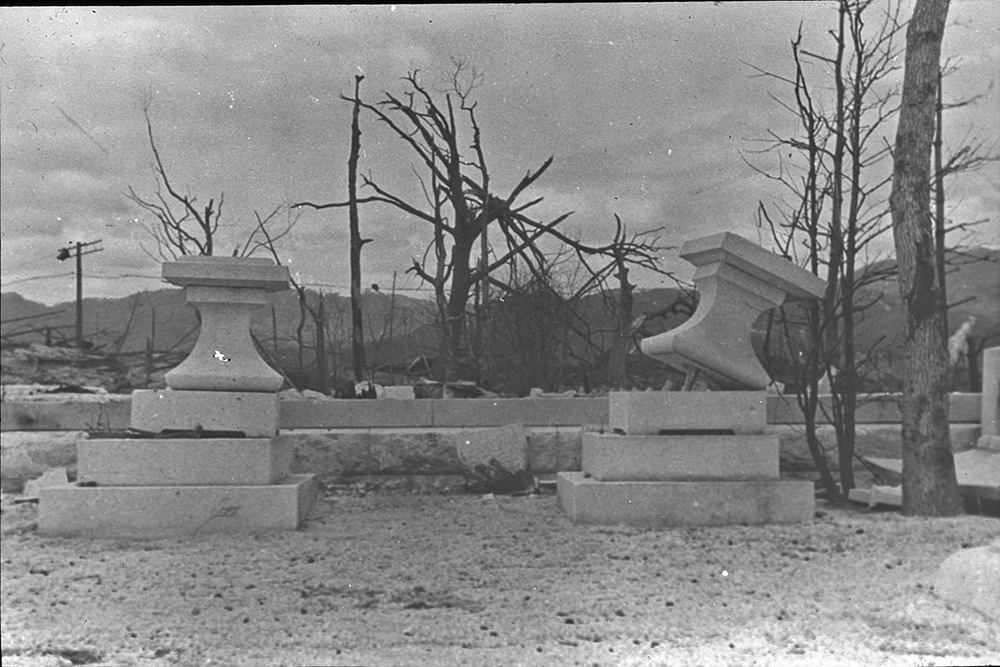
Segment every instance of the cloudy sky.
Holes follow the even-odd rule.
[[[160,285],[150,237],[134,222],[141,213],[123,194],[131,187],[145,196],[156,192],[141,106],[146,98],[161,155],[172,181],[204,202],[226,194],[220,245],[226,255],[249,231],[254,212],[268,212],[283,202],[345,200],[351,107],[339,97],[352,91],[355,74],[365,74],[361,96],[370,101],[405,90],[400,77],[417,68],[428,86],[439,86],[457,56],[486,75],[477,93],[478,113],[494,186],[501,194],[551,155],[556,162],[527,195],[546,198],[534,211],[543,221],[572,210],[563,230],[594,243],[609,239],[617,212],[634,232],[662,226],[664,243],[677,246],[689,239],[727,229],[757,239],[754,213],[759,199],[770,201],[778,191],[739,157],[760,148],[768,131],[790,132],[792,119],[769,95],[788,99],[779,81],[756,78],[747,63],[790,74],[789,45],[801,22],[807,47],[828,53],[836,6],[828,2],[703,2],[695,3],[571,5],[334,6],[0,8],[2,288],[49,304],[73,299],[73,266],[54,259],[61,246],[101,239],[104,251],[84,258],[86,296],[119,296]],[[953,0],[944,53],[961,58],[960,69],[945,84],[949,100],[984,93],[976,105],[951,112],[946,139],[955,147],[965,137],[1000,136],[1000,96],[990,89],[1000,65],[1000,4],[993,0]],[[282,258],[305,284],[343,293],[348,291],[347,214],[341,209],[303,213],[293,234],[280,245]],[[390,208],[365,207],[360,215],[364,234],[376,240],[365,247],[363,282],[389,286],[396,271],[398,288],[418,295],[419,281],[404,272],[427,245],[429,229]],[[410,154],[370,117],[363,117],[363,169],[396,193],[418,198]],[[995,167],[953,184],[951,216],[955,221],[988,218],[977,240],[1000,246],[1000,175]],[[668,250],[662,264],[685,275],[685,263]],[[639,275],[643,288],[660,284],[656,275]],[[775,156],[756,156],[761,166],[775,166]],[[904,0],[902,16],[909,18],[913,0]],[[872,21],[883,11],[877,0]]]

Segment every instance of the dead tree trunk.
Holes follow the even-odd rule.
[[[361,252],[364,245],[372,239],[363,239],[360,234],[357,194],[357,166],[359,157],[361,132],[359,125],[360,104],[359,89],[364,76],[355,75],[355,100],[353,112],[351,150],[348,163],[349,171],[348,175],[350,242],[351,286],[352,332],[352,349],[354,380],[359,383],[364,379],[364,373],[366,366],[363,323],[361,304]]]
[[[317,310],[313,313],[314,317],[314,331],[315,335],[314,344],[315,348],[317,381],[316,390],[326,395],[330,394],[329,377],[326,348],[326,321],[323,292],[320,292]]]
[[[930,207],[930,169],[941,46],[950,0],[917,0],[907,31],[904,80],[894,155],[895,161],[890,202],[899,273],[898,285],[905,310],[905,353],[903,377],[902,431],[903,451],[903,511],[905,515],[945,516],[958,514],[962,511],[949,435],[949,361],[942,322],[946,301],[936,271],[934,230]]]

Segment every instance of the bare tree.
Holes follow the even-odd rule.
[[[758,74],[790,86],[793,103],[771,96],[796,118],[798,127],[792,137],[772,133],[765,151],[778,154],[778,174],[748,165],[783,186],[789,196],[775,205],[777,215],[762,201],[758,207],[758,225],[767,229],[778,251],[826,280],[824,299],[793,308],[784,308],[769,317],[768,341],[787,347],[782,356],[790,372],[799,406],[804,412],[807,442],[830,498],[842,498],[853,487],[856,429],[854,418],[864,367],[861,361],[873,358],[874,350],[857,350],[856,327],[880,296],[867,288],[887,273],[872,268],[869,246],[888,229],[884,223],[888,213],[885,190],[889,182],[883,164],[890,155],[880,142],[887,123],[895,112],[896,92],[884,82],[896,68],[898,12],[888,12],[872,31],[867,24],[869,1],[840,0],[837,27],[829,33],[834,39],[833,55],[824,55],[804,48],[801,29],[791,45],[795,72],[791,78],[754,67]],[[840,487],[834,481],[817,434],[819,410],[833,425],[837,435]],[[817,97],[819,86],[806,75],[814,64],[832,80],[834,103],[826,107]],[[819,402],[822,378],[830,379],[830,405]]]
[[[312,385],[318,391],[324,394],[330,394],[330,373],[328,367],[327,344],[328,340],[327,321],[324,296],[321,290],[315,304],[310,304],[307,287],[290,274],[290,281],[297,297],[300,315],[296,330],[297,356],[297,371],[300,376],[305,374],[304,353],[306,348],[305,333],[305,325],[307,318],[312,319],[314,360],[316,369]],[[269,225],[276,216],[283,212],[287,218],[284,234],[293,228],[300,216],[292,213],[292,208],[279,208],[266,217],[262,217],[255,212],[257,224],[251,239],[258,233],[261,237],[250,247],[263,249],[268,252],[277,264],[282,264],[276,248],[276,240],[269,230]]]
[[[153,157],[153,168],[156,184],[155,193],[150,197],[140,196],[130,184],[126,197],[154,218],[151,224],[139,219],[138,224],[154,239],[157,255],[153,258],[162,261],[175,260],[182,256],[193,255],[214,255],[217,249],[217,239],[225,198],[224,193],[220,193],[218,200],[212,197],[204,207],[199,206],[197,196],[177,188],[170,178],[155,139],[150,113],[151,99],[147,96],[142,105],[148,140]],[[291,231],[291,223],[281,230],[271,229],[266,243],[262,238],[261,218],[257,216],[256,224],[242,244],[236,244],[232,256],[248,256],[265,247],[267,242],[273,243],[278,241]],[[269,224],[278,218],[277,213],[283,206],[277,206],[274,211],[263,219],[264,224]]]
[[[153,167],[157,186],[153,197],[145,198],[136,193],[130,185],[128,189],[128,198],[154,217],[154,224],[138,223],[154,238],[160,259],[164,261],[186,255],[213,255],[215,248],[215,239],[224,203],[224,193],[219,196],[217,206],[215,198],[210,198],[204,209],[197,206],[197,197],[189,193],[181,193],[171,182],[157,146],[150,117],[150,97],[143,101],[142,109],[151,151],[154,159]]]
[[[903,377],[904,387],[902,406],[903,474],[903,513],[909,515],[946,516],[962,512],[949,433],[949,364],[943,324],[946,300],[936,272],[934,230],[930,206],[932,145],[935,132],[935,113],[942,43],[950,0],[917,0],[906,34],[906,53],[901,106],[895,144],[891,202],[894,239],[899,267],[899,290],[905,309],[905,356]]]
[[[348,164],[348,196],[350,239],[351,303],[352,315],[352,345],[354,378],[355,382],[362,382],[366,366],[363,325],[361,306],[361,253],[364,245],[373,239],[361,238],[357,194],[357,169],[360,151],[360,143],[361,133],[359,121],[360,111],[360,85],[364,77],[356,74],[355,79],[354,104],[352,119],[352,133],[351,148]]]
[[[560,391],[571,378],[569,369],[575,364],[574,345],[581,340],[574,337],[574,320],[579,314],[568,280],[560,273],[568,256],[564,253],[556,253],[533,271],[519,270],[517,264],[510,265],[503,291],[494,291],[492,301],[485,306],[489,313],[489,326],[481,335],[481,352],[486,370],[482,382],[491,389],[505,394],[524,396],[534,387],[547,391]]]
[[[579,243],[574,249],[589,278],[577,292],[576,301],[594,288],[601,293],[605,305],[612,314],[614,325],[612,342],[607,351],[607,382],[610,387],[620,389],[629,389],[630,382],[627,372],[627,357],[634,350],[639,350],[637,339],[648,320],[659,317],[660,313],[643,313],[636,317],[634,311],[634,293],[636,286],[629,278],[631,268],[643,268],[667,277],[682,288],[682,293],[690,294],[671,272],[661,268],[658,259],[666,251],[675,248],[661,244],[659,228],[629,235],[620,217],[615,213],[616,231],[611,243],[600,247],[589,247]],[[693,296],[686,300],[682,299],[667,309],[679,307],[684,303],[693,303]],[[604,262],[602,266],[595,266],[591,263],[596,256]],[[611,287],[612,278],[616,283],[617,289]]]
[[[550,157],[537,170],[527,172],[510,191],[500,196],[493,191],[473,94],[484,78],[462,61],[455,61],[448,88],[441,98],[420,81],[418,70],[404,77],[409,89],[400,97],[387,92],[378,104],[367,104],[356,97],[343,99],[361,107],[387,126],[416,155],[420,170],[413,168],[425,198],[423,204],[410,201],[385,189],[373,176],[363,177],[363,186],[374,193],[358,199],[358,203],[385,203],[431,226],[432,236],[422,259],[414,258],[409,271],[433,286],[442,334],[440,376],[453,378],[460,374],[460,363],[466,355],[466,309],[475,286],[518,257],[532,271],[542,263],[543,254],[536,243],[547,235],[578,246],[577,242],[555,231],[572,213],[565,213],[543,223],[529,216],[528,210],[543,200],[539,197],[523,203],[518,200],[553,163]],[[503,239],[502,250],[487,258],[477,257],[476,245],[492,226]],[[296,205],[319,209],[348,206],[350,202],[323,204],[305,202]]]

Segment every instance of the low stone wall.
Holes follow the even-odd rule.
[[[282,400],[280,422],[281,429],[332,429],[465,428],[497,426],[515,423],[536,427],[550,427],[592,425],[600,426],[607,423],[609,410],[607,397],[592,398],[456,399],[303,400]],[[3,401],[0,405],[0,431],[77,431],[123,430],[128,428],[131,405],[130,396],[108,396],[101,400],[84,399]],[[901,423],[899,395],[861,395],[855,416],[858,424]],[[803,419],[794,396],[771,396],[767,398],[768,425],[801,424]],[[981,394],[952,394],[950,408],[950,423],[980,424]],[[829,406],[829,399],[824,396],[823,403]]]
[[[294,473],[316,473],[331,477],[398,476],[445,476],[462,474],[452,436],[469,430],[516,423],[526,426],[529,465],[533,473],[544,478],[562,471],[580,471],[583,430],[600,430],[606,422],[608,401],[601,398],[545,398],[541,399],[494,399],[286,401],[282,406],[280,438],[295,441]],[[67,402],[3,402],[0,442],[0,475],[4,492],[19,492],[25,482],[54,467],[75,468],[77,440],[87,437],[87,431],[128,428],[129,400],[115,400],[103,403]],[[891,458],[901,458],[899,411],[896,401],[883,399],[866,403],[858,410],[857,449],[860,455]],[[780,434],[783,471],[812,470],[800,415],[793,398],[768,397],[768,432]],[[955,394],[951,403],[951,433],[954,452],[973,449],[979,434],[980,407],[978,394]],[[831,453],[835,451],[835,437],[832,426],[821,426],[818,434]]]

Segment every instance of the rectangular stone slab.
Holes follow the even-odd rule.
[[[557,475],[557,490],[560,506],[574,523],[605,525],[626,525],[644,528],[656,528],[805,522],[813,519],[815,511],[814,484],[809,481],[785,480],[748,481],[632,482],[604,482],[584,477],[584,473],[564,472]]]
[[[682,245],[680,256],[697,267],[719,262],[729,264],[765,282],[773,285],[787,294],[788,301],[824,297],[826,284],[822,279],[775,253],[731,232],[722,233],[687,241]]]
[[[709,479],[724,480],[775,479],[779,477],[780,438],[776,435],[628,436],[610,434],[584,433],[582,445],[582,471],[601,481],[659,481]]]
[[[296,475],[285,478],[280,484],[263,486],[203,486],[91,487],[67,486],[41,489],[39,499],[38,533],[45,536],[105,538],[147,539],[193,535],[250,531],[293,530],[302,527],[317,498],[317,485],[313,475]]]
[[[276,265],[273,260],[265,258],[239,258],[219,256],[187,256],[179,260],[162,263],[162,277],[168,282],[182,287],[197,286],[257,288],[267,291],[281,291],[289,288],[289,271],[286,266]]]
[[[105,439],[83,440],[77,444],[78,482],[94,482],[99,486],[244,485],[266,485],[276,483],[289,474],[295,445],[289,439],[251,438],[206,438],[202,439]]]
[[[131,419],[132,428],[158,433],[173,430],[193,430],[198,426],[207,431],[241,431],[249,438],[274,436],[278,432],[280,413],[279,399],[277,393],[259,392],[196,391],[177,391],[168,390],[141,390],[133,392]]]
[[[767,418],[767,394],[762,391],[730,391],[710,392],[706,391],[670,392],[611,392],[609,396],[609,424],[612,430],[619,430],[629,435],[658,435],[661,430],[731,430],[737,434],[758,434],[763,432]]]

